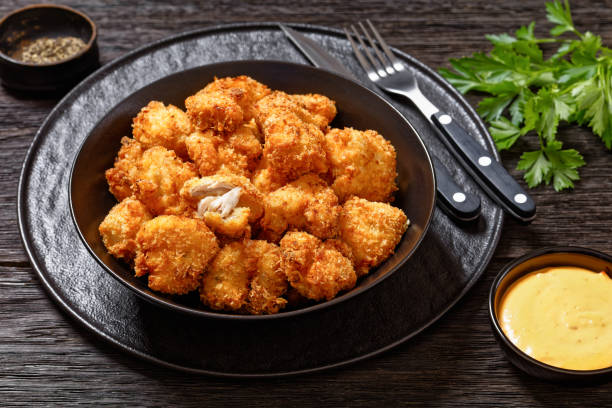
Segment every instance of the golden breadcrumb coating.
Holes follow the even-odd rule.
[[[311,122],[320,128],[325,131],[328,127],[329,123],[333,120],[337,113],[335,102],[323,95],[317,94],[306,94],[302,95],[297,94],[290,97],[310,113],[312,118]]]
[[[217,212],[207,212],[203,214],[203,219],[208,227],[215,233],[234,239],[243,237],[250,238],[251,230],[249,223],[250,208],[236,207],[230,215],[224,218]]]
[[[215,78],[215,80],[207,85],[204,89],[209,92],[214,92],[219,91],[232,94],[243,111],[244,121],[249,121],[254,117],[255,113],[254,106],[256,102],[270,93],[270,89],[265,85],[245,75],[235,77]]]
[[[146,149],[155,146],[161,146],[174,151],[180,158],[187,158],[187,152],[185,144],[185,138],[192,133],[194,129],[188,116],[185,112],[175,106],[170,104],[166,106],[161,102],[155,101],[151,101],[147,106],[143,107],[136,117],[133,119],[132,128],[134,139],[138,140]]]
[[[340,237],[352,250],[353,262],[359,276],[367,274],[369,269],[378,265],[392,255],[396,246],[409,225],[409,221],[402,210],[385,203],[373,202],[357,197],[353,197],[344,203],[339,221]]]
[[[202,90],[189,97],[185,101],[186,110],[193,124],[201,130],[215,130],[221,132],[226,131],[230,132],[234,130],[243,122],[244,118],[243,111],[233,95],[222,91],[209,92]]]
[[[201,130],[211,129],[221,132],[231,132],[235,130],[245,121],[251,120],[254,116],[253,105],[271,91],[266,86],[246,76],[233,77],[217,79],[195,94],[186,99],[185,104],[188,114],[195,125]]]
[[[240,125],[238,129],[228,135],[219,134],[209,130],[204,132],[198,131],[190,135],[186,140],[188,155],[198,168],[200,175],[205,176],[218,173],[223,174],[231,173],[250,177],[252,172],[256,167],[262,154],[262,146],[259,140],[259,129],[253,120]]]
[[[219,170],[220,162],[216,146],[216,141],[212,134],[212,131],[203,132],[197,131],[186,138],[186,147],[190,158],[194,163],[198,171],[201,176],[206,176],[214,174]]]
[[[244,123],[235,131],[225,138],[219,146],[222,163],[226,163],[221,152],[221,148],[231,149],[233,155],[240,155],[245,157],[247,164],[247,168],[249,171],[253,171],[257,165],[262,154],[263,148],[260,140],[263,138],[254,119]]]
[[[261,241],[237,241],[229,244],[222,248],[205,272],[200,289],[200,298],[204,304],[215,310],[242,312],[254,314],[276,313],[286,304],[286,300],[281,297],[287,289],[286,278],[282,269],[280,251],[276,245]]]
[[[304,297],[315,300],[332,299],[338,292],[352,288],[356,285],[357,276],[350,260],[339,252],[335,243],[328,244],[305,232],[292,231],[287,233],[280,242],[284,270],[291,286],[297,290]]]
[[[103,240],[105,246],[110,254],[118,258],[122,258],[129,262],[135,257],[137,247],[136,240],[136,236],[142,224],[151,219],[151,214],[141,202],[134,198],[130,197],[125,199],[113,207],[106,216],[99,227],[99,232]]]
[[[321,178],[314,174],[307,174],[275,191],[268,194],[264,199],[265,207],[264,216],[261,221],[261,226],[269,237],[279,237],[288,228],[304,229],[308,232],[322,239],[334,237],[338,234],[337,226],[341,208],[338,203],[338,199],[334,192]]]
[[[133,184],[135,183],[138,171],[138,164],[145,148],[138,141],[124,136],[121,140],[121,147],[114,162],[114,166],[106,171],[105,175],[109,186],[109,190],[119,202],[129,197],[134,194]]]
[[[135,276],[143,276],[148,274],[148,284],[151,289],[170,294],[185,294],[198,288],[201,282],[201,278],[206,266],[219,250],[217,239],[203,221],[186,217],[170,215],[163,215],[146,222],[141,227],[136,237],[138,248],[135,264]]]
[[[179,192],[184,182],[196,176],[196,172],[193,164],[184,162],[172,151],[160,146],[156,146],[149,149],[144,152],[138,166],[137,180],[135,184],[135,196],[155,215],[182,215],[189,209],[188,203],[180,197]]]
[[[397,176],[396,169],[396,152],[391,143],[373,130],[360,131],[350,128],[332,129],[325,135],[325,147],[330,166],[331,175],[333,179],[332,187],[342,202],[353,195],[372,201],[390,202],[392,198],[392,193],[397,190],[395,180]]]
[[[261,192],[265,194],[273,191],[278,189],[287,183],[286,179],[280,175],[274,172],[268,167],[267,161],[264,156],[259,163],[252,176],[251,180],[254,186]]]
[[[286,276],[282,267],[280,248],[274,244],[259,240],[249,241],[249,252],[256,260],[256,269],[250,284],[250,289],[245,307],[247,313],[252,314],[270,314],[277,313],[287,304],[287,300],[281,297],[286,292],[288,285]]]
[[[324,135],[319,127],[304,119],[314,120],[311,114],[295,102],[290,96],[283,92],[276,91],[261,99],[255,106],[257,112],[255,118],[263,133],[265,138],[263,154],[269,168],[275,173],[286,179],[293,180],[305,173],[325,173],[328,168],[327,160],[324,148]]]
[[[229,244],[222,248],[205,271],[200,289],[200,298],[203,303],[214,310],[237,311],[243,307],[249,292],[250,272],[252,268],[253,259],[246,255],[246,250],[243,242],[237,241]]]

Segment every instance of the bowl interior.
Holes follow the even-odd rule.
[[[91,40],[94,30],[92,23],[85,17],[78,12],[59,6],[45,5],[27,7],[7,16],[0,24],[0,51],[9,57],[26,42],[43,37],[55,38],[56,37],[71,36],[79,38],[87,44]]]
[[[134,93],[120,103],[101,120],[85,140],[75,160],[70,184],[70,195],[73,217],[83,239],[92,253],[115,277],[146,298],[183,311],[210,316],[229,316],[204,310],[196,296],[167,296],[148,290],[146,279],[134,277],[131,268],[108,254],[98,232],[98,226],[116,201],[109,191],[103,172],[112,166],[123,136],[131,136],[131,120],[151,99],[173,104],[184,110],[184,99],[198,90],[216,77],[248,75],[272,88],[290,93],[321,93],[336,101],[339,113],[331,126],[338,127],[350,126],[359,129],[375,129],[391,141],[397,151],[398,181],[399,189],[392,204],[403,209],[412,223],[397,247],[394,255],[360,281],[354,289],[330,301],[294,311],[286,311],[274,316],[293,314],[331,304],[353,296],[379,282],[403,264],[419,244],[429,224],[435,202],[435,180],[429,156],[422,142],[412,127],[394,108],[375,94],[351,81],[328,72],[303,65],[270,61],[238,61],[203,66],[168,76]],[[261,318],[266,316],[248,316]]]

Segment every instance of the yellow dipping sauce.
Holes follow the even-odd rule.
[[[604,273],[596,273],[590,270],[577,267],[551,267],[532,272],[519,279],[508,288],[503,296],[498,309],[498,319],[506,336],[520,349],[533,358],[549,365],[572,370],[588,370],[606,368],[612,366],[612,280]]]

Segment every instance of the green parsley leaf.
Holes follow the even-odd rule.
[[[521,135],[520,129],[505,117],[500,117],[499,119],[491,122],[491,126],[489,127],[489,131],[495,143],[498,150],[500,151],[508,149],[516,142]]]
[[[557,24],[550,32],[553,36],[558,36],[568,31],[576,32],[572,19],[569,5],[568,0],[565,0],[565,5],[560,2],[556,1],[552,3],[546,3],[547,19],[551,22]]]
[[[477,111],[482,117],[489,121],[493,121],[497,120],[512,101],[516,95],[513,94],[503,94],[498,96],[485,98],[480,102],[478,106]]]

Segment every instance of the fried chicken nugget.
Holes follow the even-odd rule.
[[[235,131],[228,136],[216,133],[212,130],[195,132],[186,139],[186,144],[189,157],[193,160],[199,171],[200,175],[206,176],[218,173],[225,174],[229,173],[251,177],[251,172],[255,169],[262,154],[262,146],[259,140],[259,129],[253,120],[243,124]]]
[[[286,179],[293,180],[306,173],[326,173],[328,166],[324,146],[325,138],[320,128],[307,120],[314,121],[311,114],[299,105],[288,95],[283,92],[276,91],[260,100],[255,106],[256,110],[256,120],[264,135],[265,139],[263,154],[269,168],[275,173]]]
[[[249,121],[254,118],[255,112],[254,106],[257,101],[271,93],[270,89],[265,85],[245,75],[235,77],[217,78],[203,89],[209,92],[216,92],[218,91],[232,94],[242,109],[245,121]]]
[[[264,215],[261,221],[261,226],[271,239],[278,238],[288,228],[292,227],[305,230],[318,237],[324,239],[336,236],[338,231],[337,227],[341,208],[338,203],[338,198],[330,187],[318,176],[314,174],[307,174],[275,191],[268,194],[264,199],[265,208]]]
[[[251,120],[254,114],[253,105],[271,91],[266,86],[246,76],[233,77],[217,79],[195,94],[186,99],[185,104],[188,114],[195,125],[201,130],[212,129],[221,132],[231,132],[237,129],[242,122]]]
[[[148,274],[148,284],[151,289],[170,294],[185,294],[198,288],[205,268],[211,259],[216,255],[219,250],[217,239],[203,221],[182,216],[162,215],[144,223],[137,234],[136,239],[138,246],[137,255],[135,259],[135,276],[143,276]]]
[[[187,150],[185,144],[186,137],[192,133],[194,128],[187,114],[183,111],[175,106],[170,104],[166,106],[161,102],[155,101],[151,101],[147,106],[143,107],[136,117],[133,119],[132,128],[134,139],[138,140],[146,149],[155,146],[161,146],[174,151],[180,158],[187,158]]]
[[[122,258],[129,262],[135,257],[137,247],[136,240],[136,236],[141,226],[152,218],[151,214],[141,202],[134,198],[130,197],[123,200],[112,208],[99,226],[99,232],[109,253],[117,258]]]
[[[204,273],[202,283],[200,287],[200,298],[203,304],[214,310],[237,311],[243,307],[247,298],[249,291],[250,274],[253,268],[254,259],[246,255],[246,249],[243,242],[237,241],[229,244],[223,247],[212,261]]]
[[[120,202],[134,194],[133,186],[136,180],[138,171],[138,164],[145,149],[138,141],[124,136],[121,140],[121,147],[114,162],[114,166],[106,171],[105,175],[109,186],[109,190],[119,202]]]
[[[308,111],[311,115],[310,123],[317,125],[322,130],[326,130],[330,122],[333,120],[337,113],[335,102],[323,95],[317,94],[295,94],[290,97],[302,107]]]
[[[287,290],[288,284],[286,276],[282,267],[280,248],[276,245],[262,240],[249,241],[248,248],[251,255],[257,259],[255,272],[250,284],[250,289],[245,307],[246,312],[250,314],[270,314],[277,313],[287,304],[287,300],[281,297]]]
[[[195,177],[185,182],[180,192],[182,198],[188,202],[192,209],[196,209],[198,202],[203,198],[210,196],[221,196],[237,186],[241,189],[238,201],[232,208],[238,208],[243,207],[249,209],[249,222],[254,223],[263,215],[264,211],[263,197],[257,188],[256,189],[247,177],[232,174],[218,174],[199,178]]]
[[[268,165],[265,156],[259,163],[252,176],[251,180],[254,186],[262,193],[266,194],[278,189],[287,183],[287,180],[283,178],[281,174],[275,173]]]
[[[196,172],[192,163],[184,162],[172,151],[160,146],[155,146],[145,151],[138,165],[137,179],[134,188],[136,197],[155,215],[182,215],[189,209],[188,203],[180,197],[179,192],[184,182],[196,176]]]
[[[391,194],[398,189],[395,182],[397,176],[396,167],[396,153],[392,144],[374,130],[360,131],[350,128],[332,129],[325,135],[325,148],[330,167],[331,176],[333,180],[332,187],[342,202],[352,195],[372,201],[390,202],[392,198]]]
[[[344,203],[339,221],[340,237],[351,248],[353,261],[358,277],[368,273],[369,269],[378,265],[389,257],[393,253],[396,246],[409,225],[409,221],[402,210],[385,203],[373,202],[357,197],[352,197]]]
[[[237,241],[229,244],[222,248],[205,272],[200,290],[201,301],[206,305],[215,310],[235,311],[255,314],[276,313],[286,304],[286,300],[281,297],[287,289],[287,281],[281,266],[280,250],[276,245],[261,241]]]
[[[357,276],[350,259],[346,257],[338,250],[335,242],[323,242],[314,236],[304,232],[291,231],[287,233],[280,242],[284,270],[291,286],[297,290],[300,295],[313,300],[332,299],[338,292],[352,288],[356,285]]]

